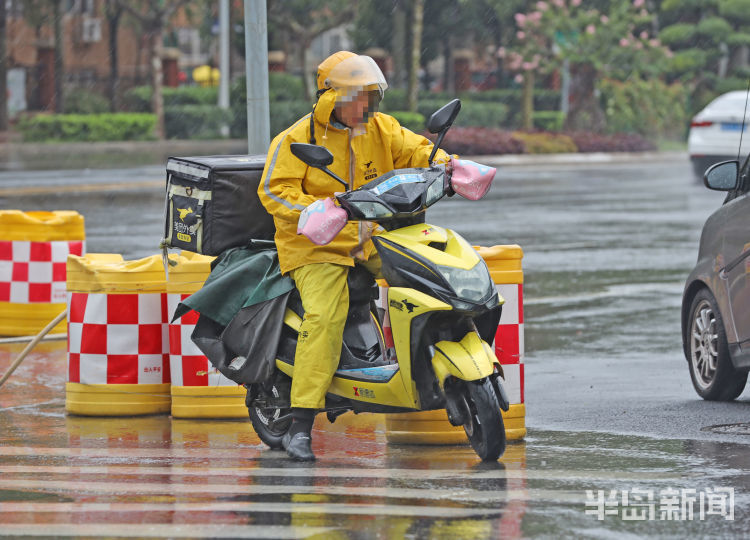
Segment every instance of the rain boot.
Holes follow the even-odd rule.
[[[311,432],[315,415],[315,409],[299,408],[292,408],[292,424],[282,440],[282,445],[291,459],[299,461],[315,461],[315,456],[311,447]]]

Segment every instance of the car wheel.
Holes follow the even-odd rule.
[[[742,393],[748,376],[748,372],[735,370],[731,360],[724,325],[715,300],[710,291],[702,288],[696,295],[691,305],[688,330],[689,348],[689,368],[693,385],[697,393],[705,400],[728,401],[733,400]]]

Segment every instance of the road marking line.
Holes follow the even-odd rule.
[[[508,498],[528,500],[527,490],[507,490],[503,488],[494,491],[480,490],[454,486],[443,489],[432,486],[424,489],[370,486],[357,487],[349,486],[318,485],[306,486],[297,485],[231,484],[214,483],[210,484],[178,483],[165,484],[134,482],[127,483],[66,481],[32,480],[9,480],[2,478],[0,482],[0,489],[13,490],[32,490],[38,492],[53,493],[132,495],[170,495],[176,497],[202,495],[278,495],[299,494],[354,497],[358,496],[426,500],[446,500],[450,501],[495,504],[505,502]],[[583,494],[561,490],[548,492],[554,500],[567,499],[572,496],[576,502],[583,500]],[[534,492],[540,495],[545,491],[538,490]]]
[[[144,181],[121,183],[101,183],[70,185],[40,186],[35,186],[11,188],[0,188],[0,196],[18,196],[42,194],[57,193],[101,192],[112,191],[122,191],[133,190],[156,187],[164,187],[165,184],[163,180],[150,180]]]
[[[96,524],[55,524],[46,525],[30,524],[4,524],[0,530],[0,536],[23,536],[74,537],[85,536],[110,538],[115,537],[141,538],[145,537],[168,538],[180,537],[221,538],[293,539],[327,534],[339,527],[325,527],[262,525],[243,524],[239,525],[215,524],[206,525],[200,524],[134,524],[118,523]]]
[[[504,484],[493,490],[478,490],[464,487],[450,486],[445,488],[430,486],[423,489],[386,486],[360,486],[308,485],[228,484],[214,483],[210,484],[180,483],[163,484],[143,483],[82,482],[76,481],[12,480],[1,479],[0,489],[19,491],[30,490],[39,493],[63,493],[77,496],[83,494],[107,495],[152,496],[156,495],[178,497],[242,495],[240,496],[307,495],[338,497],[359,497],[393,499],[408,499],[424,501],[450,501],[455,503],[497,505],[516,501],[523,502],[532,500],[536,502],[543,501],[565,504],[585,504],[585,490],[508,488]]]
[[[552,470],[536,471],[514,468],[480,471],[381,469],[304,467],[300,468],[219,467],[196,467],[169,465],[160,467],[131,465],[62,466],[46,465],[0,465],[0,473],[5,475],[14,474],[68,474],[77,475],[90,474],[133,475],[140,476],[157,475],[212,477],[241,475],[257,477],[300,477],[343,478],[392,478],[438,480],[522,479],[606,480],[628,480],[669,481],[686,478],[686,474],[661,474],[656,477],[653,473],[643,472]]]
[[[430,517],[461,518],[502,514],[502,508],[474,508],[435,506],[335,503],[280,503],[235,501],[237,502],[165,503],[72,503],[22,502],[0,503],[0,513],[62,513],[71,514],[107,512],[186,512],[191,513],[202,512],[290,513],[395,516],[412,517]]]
[[[127,459],[132,462],[133,458],[205,458],[209,457],[216,458],[238,458],[246,459],[257,458],[265,445],[259,444],[252,447],[245,446],[232,449],[203,449],[199,448],[169,449],[123,448],[67,448],[10,446],[0,447],[0,456],[42,456],[109,458]]]

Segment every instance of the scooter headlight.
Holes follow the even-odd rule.
[[[393,214],[386,206],[378,202],[362,201],[349,201],[349,205],[363,214],[364,219],[371,219],[371,220],[391,217]]]
[[[437,268],[456,294],[459,300],[463,299],[478,303],[487,299],[494,291],[494,286],[488,270],[486,266],[482,261],[478,261],[473,268],[468,270],[446,266],[437,266]]]
[[[429,186],[426,195],[426,206],[430,206],[442,198],[445,193],[443,178],[439,177]]]

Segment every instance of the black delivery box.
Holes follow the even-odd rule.
[[[170,157],[167,162],[167,192],[164,245],[206,255],[217,256],[228,248],[246,245],[252,239],[273,240],[275,229],[272,218],[261,204],[257,192],[265,163],[266,155],[229,155],[227,156]]]

